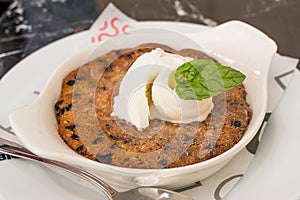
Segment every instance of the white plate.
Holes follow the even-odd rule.
[[[80,48],[80,41],[85,37],[85,32],[76,34],[57,41],[39,50],[20,62],[1,79],[0,84],[0,91],[1,95],[0,104],[0,122],[3,127],[9,129],[8,114],[13,110],[24,105],[32,102],[37,96],[38,91],[42,89],[50,75],[61,62],[71,55],[77,52]],[[10,200],[11,199],[35,199],[39,198],[48,199],[76,199],[101,199],[95,192],[83,188],[76,184],[41,166],[26,161],[13,159],[0,162],[0,169],[2,178],[0,184],[0,199]],[[158,27],[163,26],[184,33],[191,33],[206,29],[206,27],[200,25],[174,22],[142,22],[140,26],[149,27],[147,26]],[[195,199],[199,199],[199,193],[192,191],[191,193],[187,192],[187,194],[193,194]]]

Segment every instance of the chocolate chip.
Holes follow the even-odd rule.
[[[109,89],[105,86],[104,86],[100,88],[102,89],[101,90],[105,91]]]
[[[72,104],[68,104],[68,105],[64,107],[65,111],[70,111],[72,107]]]
[[[77,147],[76,150],[77,152],[82,153],[83,153],[84,147],[82,144],[81,146]]]
[[[138,49],[137,52],[139,53],[143,53],[145,51],[142,49]]]
[[[126,139],[122,142],[125,144],[130,143],[132,141],[130,139]]]
[[[92,104],[94,101],[92,98],[88,100],[88,103]]]
[[[106,130],[110,130],[111,128],[110,124],[106,124]]]
[[[66,84],[70,86],[73,86],[75,84],[75,80],[69,80]]]
[[[59,103],[58,101],[55,105],[56,112],[57,110],[56,116],[58,116],[58,117],[64,114],[66,110],[67,111],[70,111],[72,106],[72,104],[70,104],[62,108],[60,108],[60,104],[63,102]]]
[[[93,142],[93,144],[98,144],[103,141],[103,137],[100,137],[96,138]]]
[[[54,106],[56,111],[58,111],[60,108],[60,106],[63,102],[63,100],[59,100],[61,101],[57,101],[55,104],[55,106]]]
[[[210,143],[206,148],[207,150],[211,150],[215,147],[215,143]]]
[[[168,151],[171,150],[171,146],[164,146],[163,149],[164,151]]]
[[[109,137],[113,140],[120,140],[122,139],[118,136],[113,135],[109,135]]]
[[[116,149],[118,147],[114,144],[113,144],[109,147],[112,149]]]
[[[113,72],[113,69],[111,65],[110,65],[106,67],[105,70],[107,72]]]
[[[77,140],[79,139],[79,136],[77,134],[73,134],[71,137],[72,139]]]
[[[167,140],[167,138],[165,137],[159,137],[159,140]]]
[[[231,121],[231,125],[232,125],[236,127],[240,127],[241,126],[241,122],[237,120],[233,120]]]
[[[74,123],[73,125],[67,126],[65,126],[65,128],[70,130],[73,131],[75,127]]]
[[[65,109],[63,108],[59,110],[59,116],[63,115],[65,113]]]
[[[235,105],[235,106],[239,105],[239,102],[238,102],[234,100],[235,101],[230,101],[230,105]]]
[[[158,161],[158,164],[164,166],[166,166],[168,163],[166,159],[162,159]]]
[[[112,160],[112,154],[110,153],[106,154],[102,155],[104,154],[97,154],[96,156],[96,160],[102,163],[109,164],[111,164]]]
[[[127,54],[125,58],[129,60],[133,59],[132,58],[132,55],[131,54]]]

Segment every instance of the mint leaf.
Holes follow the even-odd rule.
[[[176,92],[180,98],[188,100],[200,100],[215,96],[219,94],[224,91],[227,91],[241,84],[245,80],[246,76],[240,72],[228,66],[224,66],[218,63],[208,60],[193,60],[182,65],[178,67],[175,73],[176,88]]]

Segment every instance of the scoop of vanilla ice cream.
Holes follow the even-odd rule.
[[[187,123],[195,121],[204,121],[213,108],[212,98],[205,99],[200,101],[196,100],[185,100],[180,98],[175,91],[176,83],[174,79],[174,75],[177,68],[184,63],[193,60],[189,57],[185,57],[175,54],[168,53],[158,47],[150,52],[142,55],[134,62],[122,80],[120,87],[119,94],[114,100],[114,110],[112,114],[126,120],[136,126],[140,130],[148,127],[150,118],[157,118],[177,123]]]
[[[144,65],[152,65],[150,64],[160,65],[171,68],[174,70],[175,70],[181,65],[186,62],[193,60],[192,58],[188,57],[184,57],[179,55],[166,52],[162,49],[161,48],[157,48],[149,52],[144,54],[136,59],[134,63],[131,66],[129,70],[129,71],[135,69]]]
[[[156,78],[153,83],[152,90],[152,100],[156,109],[159,111],[159,116],[156,112],[152,118],[158,118],[177,123],[187,123],[195,121],[201,121],[205,120],[213,107],[212,98],[205,99],[200,101],[196,100],[185,100],[180,98],[177,94],[175,90],[170,84],[173,74],[173,70],[167,69],[167,68],[162,70]]]

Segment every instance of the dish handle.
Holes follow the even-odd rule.
[[[242,70],[245,67],[252,72],[258,75],[264,75],[268,74],[269,67],[274,55],[277,50],[277,46],[275,42],[265,34],[252,26],[241,21],[233,20],[220,25],[210,29],[201,32],[190,34],[185,34],[199,44],[204,50],[208,54],[216,59],[223,64],[228,64],[232,66],[243,67]]]

